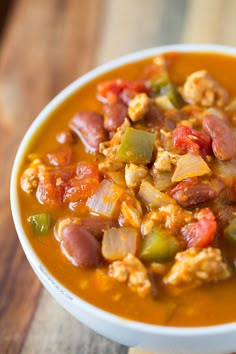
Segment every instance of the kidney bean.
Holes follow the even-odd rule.
[[[116,226],[115,222],[114,221],[99,217],[93,216],[89,217],[80,219],[80,226],[84,227],[87,231],[91,232],[96,238],[101,238],[103,235],[104,231],[111,228]]]
[[[110,131],[114,131],[123,123],[125,118],[127,115],[127,108],[123,103],[119,102],[114,102],[116,103],[110,103],[106,104],[103,106],[104,116],[104,126],[106,130]]]
[[[104,231],[113,227],[117,226],[115,222],[114,221],[99,217],[95,216],[93,216],[81,218],[74,216],[65,216],[67,217],[60,218],[56,223],[54,229],[54,235],[56,239],[60,242],[62,239],[62,231],[65,226],[73,224],[76,224],[85,229],[98,239],[100,239],[103,235]]]
[[[232,159],[236,152],[236,147],[235,138],[228,124],[224,121],[218,117],[214,115],[209,115],[204,117],[202,125],[204,130],[209,134],[212,139],[212,149],[214,154],[218,159],[223,161]]]
[[[103,117],[96,112],[88,111],[83,111],[76,114],[69,123],[69,127],[79,136],[84,144],[88,150],[93,152],[98,150],[100,143],[108,139],[108,133],[105,129],[103,125]]]
[[[216,213],[216,219],[218,223],[218,225],[222,228],[226,227],[232,220],[234,217],[236,210],[235,206],[225,205],[224,204],[223,209],[221,205],[221,209]]]
[[[47,156],[49,163],[54,166],[65,166],[70,164],[72,159],[72,150],[69,148],[64,148],[63,150],[59,150],[51,153],[48,153]]]
[[[102,262],[101,248],[99,243],[95,237],[88,231],[84,228],[77,224],[71,224],[64,227],[61,232],[61,248],[63,252],[70,261],[75,265],[81,267],[86,267],[97,266]]]
[[[162,113],[156,106],[152,105],[150,105],[150,106],[145,114],[143,118],[145,122],[148,127],[162,127],[164,124],[164,118]]]
[[[172,189],[170,193],[171,197],[175,199],[180,206],[184,207],[188,207],[204,202],[211,200],[217,197],[220,193],[225,187],[221,181],[217,179],[213,179],[209,182],[199,182],[196,178],[190,179],[180,182]]]
[[[124,89],[119,96],[119,98],[124,104],[128,106],[130,102],[135,96],[136,94],[137,96],[137,92],[133,90],[129,89]]]
[[[71,145],[77,142],[77,136],[73,133],[75,132],[64,130],[66,131],[62,131],[56,135],[56,139],[58,143],[63,144],[67,144]]]

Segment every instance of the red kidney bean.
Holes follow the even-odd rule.
[[[77,224],[71,224],[64,227],[61,232],[61,248],[63,252],[70,261],[75,265],[81,267],[86,267],[97,266],[102,262],[101,248],[99,243],[95,237],[88,231],[84,228]]]
[[[103,122],[103,117],[96,112],[88,111],[83,111],[76,114],[69,123],[69,127],[79,136],[89,151],[98,151],[99,145],[102,142],[108,139],[108,132],[104,129]]]
[[[98,239],[100,239],[103,235],[104,231],[113,227],[117,226],[115,222],[114,221],[99,217],[95,216],[85,217],[86,218],[81,218],[74,216],[66,216],[68,217],[60,218],[56,223],[54,229],[54,235],[56,239],[60,242],[62,239],[62,231],[64,227],[72,224],[76,224],[80,226],[85,229]]]
[[[236,210],[235,206],[225,205],[224,204],[223,209],[221,204],[221,209],[219,210],[215,213],[218,224],[221,228],[225,228],[232,220],[234,217]]]
[[[70,164],[72,159],[72,150],[69,148],[64,148],[63,150],[59,150],[51,153],[48,153],[47,156],[49,163],[54,166],[65,166]]]
[[[156,107],[151,105],[148,109],[148,110],[145,114],[143,118],[145,122],[148,127],[162,127],[164,123],[164,118],[162,112]]]
[[[111,220],[100,218],[102,217],[91,216],[93,217],[82,218],[80,221],[80,226],[84,227],[87,231],[91,232],[96,238],[101,238],[103,235],[104,231],[111,228],[116,226],[115,222]]]
[[[124,121],[124,120],[127,115],[127,106],[120,102],[116,102],[114,103],[110,103],[106,104],[103,106],[104,116],[104,126],[106,130],[111,131],[115,131]]]
[[[212,149],[214,154],[218,159],[223,161],[232,159],[236,152],[236,147],[235,138],[228,124],[224,121],[216,116],[212,115],[204,116],[202,125],[204,130],[209,134],[212,139]]]
[[[137,92],[133,90],[128,89],[124,89],[119,96],[119,98],[124,104],[128,106],[130,102],[135,96],[136,94],[137,96]]]
[[[67,144],[71,145],[77,142],[77,137],[74,133],[74,132],[67,130],[69,131],[63,131],[57,134],[56,137],[57,142],[61,144]]]
[[[184,207],[188,207],[204,202],[211,200],[217,197],[220,193],[225,187],[221,181],[217,179],[213,179],[209,182],[200,182],[196,179],[189,179],[179,183],[172,189],[170,193],[171,197],[175,199],[180,206]]]

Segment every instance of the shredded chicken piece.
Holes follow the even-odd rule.
[[[123,223],[126,227],[130,225],[139,228],[141,224],[143,215],[142,208],[140,203],[136,198],[132,196],[129,196],[122,202],[121,207],[121,215]]]
[[[125,178],[126,184],[128,188],[138,188],[140,185],[143,179],[147,176],[148,172],[148,170],[145,166],[139,165],[140,166],[131,163],[130,164],[126,164],[125,169]]]
[[[157,139],[155,142],[155,146],[156,144],[157,149],[164,148],[164,149],[169,151],[173,149],[173,143],[172,136],[172,132],[168,131],[165,129],[160,129],[160,138],[159,143]]]
[[[135,96],[130,102],[128,108],[128,114],[131,120],[135,122],[136,121],[140,120],[147,111],[148,109],[150,99],[149,98],[146,93],[140,93],[136,95]]]
[[[199,286],[203,284],[203,283],[214,282],[228,278],[231,274],[227,266],[223,261],[220,249],[209,247],[204,249],[196,248],[190,248],[182,252],[177,253],[175,257],[175,263],[169,272],[164,278],[164,283],[174,286],[178,287],[183,290],[194,288]]]
[[[38,178],[39,170],[40,168],[44,168],[44,166],[41,160],[42,159],[37,158],[33,160],[30,165],[23,173],[21,177],[21,187],[25,193],[30,194],[37,188],[38,182],[39,176]]]
[[[115,279],[121,282],[125,282],[128,281],[128,285],[133,291],[137,292],[139,296],[144,297],[151,292],[151,283],[149,279],[147,270],[140,260],[136,257],[129,253],[122,261],[116,261],[109,265],[108,274]]]
[[[158,148],[158,151],[156,159],[154,163],[154,166],[158,171],[163,172],[170,172],[172,171],[172,167],[176,165],[178,155],[162,149],[163,148]]]
[[[174,233],[179,233],[180,229],[185,225],[193,221],[193,216],[191,212],[183,209],[179,205],[173,204],[168,204],[168,205],[160,207],[158,211],[153,211],[148,213],[143,220],[141,227],[141,231],[143,235],[149,234],[153,228],[157,225],[162,225],[166,228],[168,228],[174,231]]]
[[[164,275],[167,271],[167,265],[162,263],[161,263],[154,262],[150,264],[149,270],[154,273],[158,275]]]
[[[110,144],[109,145],[107,144],[106,146],[106,143],[110,143],[109,142],[103,142],[105,143],[101,143],[99,149],[100,150],[99,152],[101,153],[109,159],[114,159],[112,160],[116,159],[117,152],[119,148],[119,145],[114,146],[110,146]]]
[[[107,173],[111,171],[118,171],[123,169],[124,165],[124,163],[117,161],[112,160],[114,159],[107,159],[102,162],[98,164],[98,168],[100,172],[105,173]]]
[[[130,122],[128,118],[125,118],[125,119],[122,125],[119,127],[110,140],[103,142],[102,141],[99,145],[99,152],[108,158],[112,159],[116,159],[116,155],[123,136],[125,132],[127,127],[130,127]]]
[[[125,282],[128,280],[129,274],[127,269],[123,261],[114,261],[113,263],[109,265],[109,276],[119,281],[120,282]]]
[[[183,87],[183,97],[187,102],[195,104],[199,104],[205,107],[215,106],[221,107],[228,102],[228,95],[227,91],[223,88],[209,75],[207,71],[201,70],[191,74],[187,79]]]

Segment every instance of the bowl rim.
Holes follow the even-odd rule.
[[[18,236],[23,249],[31,265],[37,266],[42,264],[50,277],[56,285],[72,297],[75,304],[84,309],[87,313],[95,315],[99,319],[139,332],[166,336],[193,337],[214,335],[227,333],[236,331],[236,322],[208,326],[194,327],[179,327],[158,325],[140,322],[125,318],[119,316],[99,308],[84,300],[69,290],[59,281],[54,277],[41,260],[33,249],[23,229],[20,218],[20,209],[16,183],[20,164],[22,160],[21,156],[23,156],[27,148],[30,138],[36,131],[48,118],[52,112],[78,90],[90,81],[99,76],[125,64],[134,62],[160,54],[170,52],[178,52],[213,53],[232,56],[236,56],[236,47],[210,44],[175,44],[163,46],[155,47],[133,52],[101,65],[91,70],[74,81],[65,88],[52,99],[42,110],[33,121],[22,139],[17,151],[13,165],[10,183],[10,202],[13,219]],[[65,297],[65,301],[69,301]]]

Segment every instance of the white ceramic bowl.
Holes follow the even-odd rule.
[[[124,64],[138,61],[165,52],[213,52],[227,54],[236,56],[236,48],[214,45],[172,45],[170,46],[160,47],[149,49],[131,54],[110,62],[95,69],[73,82],[52,100],[43,110],[33,122],[23,139],[17,153],[13,168],[11,180],[11,205],[14,222],[21,243],[25,253],[31,265],[41,282],[56,300],[60,304],[75,317],[89,327],[100,334],[113,340],[128,346],[137,347],[153,352],[172,353],[196,353],[200,354],[211,353],[218,354],[236,351],[236,323],[206,327],[184,328],[166,327],[162,326],[145,324],[125,319],[101,310],[81,299],[65,288],[50,273],[43,265],[31,246],[23,229],[20,218],[19,205],[16,180],[19,167],[26,148],[31,137],[41,125],[56,108],[71,95],[81,87],[91,80],[100,75]]]

